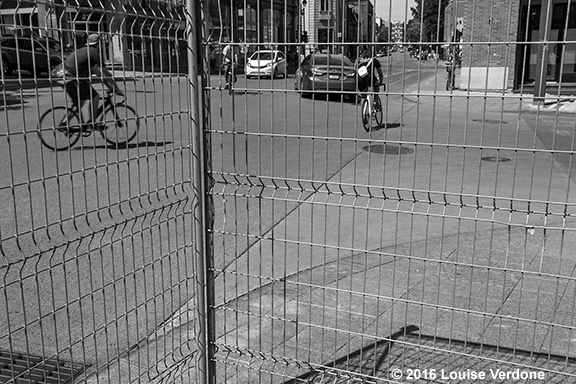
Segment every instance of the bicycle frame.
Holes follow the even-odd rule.
[[[102,100],[98,108],[94,117],[94,122],[101,121],[103,115],[106,108],[113,105],[112,100],[113,94],[109,92],[107,96],[101,96],[99,100]],[[83,125],[88,122],[84,118],[81,108],[75,102],[69,109],[78,115],[81,123]]]

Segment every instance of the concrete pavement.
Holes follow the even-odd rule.
[[[218,382],[284,382],[295,376],[318,382],[332,378],[372,376],[389,379],[393,369],[400,369],[404,380],[410,369],[461,370],[483,371],[543,368],[547,380],[569,381],[563,373],[574,374],[567,360],[576,346],[573,334],[573,304],[576,235],[574,180],[521,114],[538,112],[527,95],[439,90],[440,76],[403,95],[388,96],[387,108],[403,110],[400,118],[386,123],[398,128],[378,130],[358,138],[358,154],[320,188],[302,189],[298,207],[217,276]],[[139,348],[120,358],[112,371],[100,376],[98,382],[125,382],[124,378],[152,369],[151,381],[195,382],[194,351],[185,349],[180,356],[146,364],[140,360],[160,338],[179,340],[184,332],[193,340],[193,305],[183,308]],[[573,101],[540,106],[541,112],[573,114]],[[334,367],[327,371],[321,365]]]

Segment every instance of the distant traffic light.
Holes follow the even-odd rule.
[[[301,36],[301,40],[302,42],[306,42],[307,44],[308,40],[308,35],[307,31],[303,31],[302,35]]]

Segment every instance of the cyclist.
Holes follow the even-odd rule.
[[[92,87],[90,77],[93,75],[100,77],[109,89],[122,97],[123,93],[114,80],[112,75],[102,64],[100,52],[100,36],[97,34],[89,34],[87,41],[87,45],[71,53],[64,62],[64,68],[66,75],[66,82],[64,86],[68,95],[70,96],[73,102],[80,109],[87,101],[91,104],[90,112],[89,125],[93,121],[98,112],[100,94]],[[98,125],[93,128],[102,128]]]
[[[223,58],[222,67],[224,71],[226,84],[225,89],[228,89],[232,84],[236,82],[236,76],[234,72],[234,67],[237,61],[238,55],[235,47],[229,44],[225,46],[222,52]],[[230,78],[231,75],[234,78]]]
[[[377,58],[371,56],[369,50],[365,49],[362,55],[362,60],[358,67],[358,88],[363,98],[366,98],[365,92],[371,87],[373,88],[373,92],[377,94],[380,90],[380,85],[382,85],[385,92],[384,76],[381,68],[381,64]],[[370,110],[372,110],[372,106],[370,106]]]

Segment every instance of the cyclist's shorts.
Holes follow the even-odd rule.
[[[97,91],[93,88],[88,80],[82,80],[78,81],[74,80],[66,83],[65,88],[68,94],[72,100],[74,104],[78,104],[79,99],[81,103],[86,100],[90,100],[99,95]]]
[[[368,78],[365,80],[360,80],[358,83],[358,88],[360,92],[364,92],[368,90],[370,86],[371,86],[374,84],[378,84],[378,80],[375,78],[371,80],[372,79]]]

